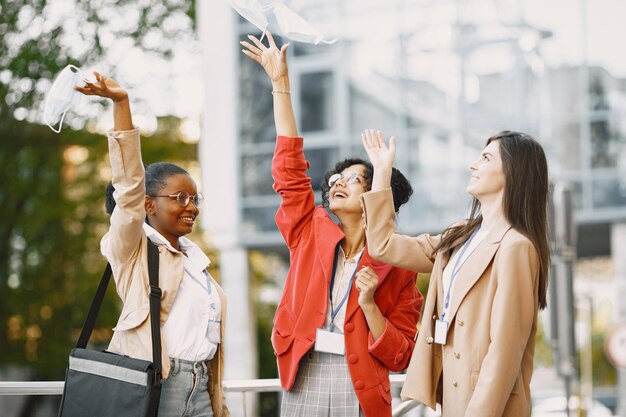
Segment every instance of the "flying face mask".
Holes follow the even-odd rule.
[[[268,29],[290,40],[314,44],[324,43],[331,44],[337,41],[336,39],[326,40],[323,34],[318,31],[314,26],[288,7],[281,3],[277,2],[273,2],[263,5],[257,0],[227,0],[230,5],[243,17],[264,32]]]
[[[284,36],[291,40],[307,43],[316,44],[323,43],[330,44],[335,43],[337,39],[325,40],[323,34],[317,30],[314,26],[288,7],[280,3],[272,3],[272,9],[280,30]]]
[[[73,88],[80,85],[84,77],[78,67],[71,65],[67,65],[57,76],[47,94],[44,106],[44,113],[43,117],[44,123],[48,125],[54,132],[59,133],[61,129],[66,112],[76,103],[81,94]],[[58,130],[54,127],[58,122]]]
[[[262,6],[257,0],[227,0],[231,7],[236,10],[239,14],[258,28],[264,33],[268,28],[268,21]]]

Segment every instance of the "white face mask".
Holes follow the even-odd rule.
[[[44,106],[44,113],[43,117],[44,123],[48,125],[54,132],[59,133],[66,113],[77,101],[81,94],[73,88],[79,86],[83,78],[80,69],[72,65],[68,65],[57,76],[47,94]],[[59,123],[58,129],[53,128],[56,123]]]
[[[262,6],[257,0],[227,0],[231,7],[235,9],[239,14],[258,28],[264,33],[267,29],[269,24]]]
[[[315,27],[288,7],[281,3],[275,2],[270,3],[264,6],[257,0],[227,0],[232,7],[243,17],[264,32],[269,28],[273,32],[281,35],[291,40],[308,43],[317,44],[321,42],[329,44],[335,43],[337,39],[325,40],[323,34],[318,31]]]
[[[279,3],[272,3],[272,8],[281,32],[286,37],[291,40],[296,41],[314,44],[324,43],[329,44],[335,43],[337,39],[324,40],[324,35],[311,24],[291,9],[283,4]]]

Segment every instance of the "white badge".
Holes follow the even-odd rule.
[[[208,322],[207,335],[208,341],[214,344],[218,344],[221,342],[221,338],[220,334],[221,330],[221,325],[220,321],[215,321],[209,320]]]
[[[319,352],[323,352],[340,355],[345,355],[345,346],[344,335],[340,333],[335,333],[324,329],[318,328],[316,332],[316,339],[314,349]]]
[[[441,320],[436,320],[435,323],[435,333],[434,342],[438,344],[445,345],[447,336],[448,324],[448,322]]]

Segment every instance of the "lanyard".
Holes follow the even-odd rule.
[[[362,254],[362,251],[357,262],[357,267],[350,277],[349,283],[346,291],[344,295],[336,308],[333,308],[333,291],[335,276],[337,268],[339,253],[339,244],[336,248],[336,251],[333,264],[333,268],[331,277],[331,281],[329,290],[331,306],[331,321],[329,330],[332,332],[335,327],[334,320],[335,318],[346,301],[351,290],[356,273],[358,269],[358,263]]]
[[[444,311],[441,315],[442,322],[445,318],[445,314],[449,307],[451,291],[453,285],[456,277],[460,269],[467,259],[467,257],[461,264],[461,261],[465,252],[480,229],[480,225],[479,225],[464,244],[458,254],[456,260],[455,264],[452,271],[449,285],[447,290],[446,295],[444,302]]]
[[[203,269],[203,273],[205,277],[207,286],[206,290],[209,296],[209,301],[211,312],[214,317],[216,313],[216,304],[215,299],[212,293],[212,285],[211,280],[207,271]],[[196,277],[188,268],[184,266],[185,272],[197,283],[204,288],[202,284]],[[215,321],[214,319],[209,321]]]

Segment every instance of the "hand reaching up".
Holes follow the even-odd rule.
[[[368,129],[362,133],[362,143],[374,168],[387,168],[391,169],[395,157],[396,147],[395,137],[391,137],[389,141],[389,147],[385,142],[384,138],[381,132]]]
[[[252,43],[245,41],[240,42],[246,49],[241,50],[244,54],[258,63],[262,66],[272,82],[276,82],[288,76],[288,68],[286,58],[286,52],[289,44],[284,44],[279,50],[270,32],[266,32],[268,40],[269,47],[267,47],[258,39],[254,36],[248,34],[248,37]]]
[[[113,112],[114,118],[114,131],[126,131],[134,129],[127,91],[120,87],[118,83],[111,79],[103,76],[97,72],[93,72],[97,82],[93,83],[86,80],[84,87],[75,87],[76,90],[86,95],[94,95],[111,99],[114,104]]]
[[[103,76],[97,72],[93,72],[96,79],[96,83],[89,82],[85,80],[85,85],[82,87],[75,87],[76,90],[86,95],[95,95],[106,98],[110,98],[113,102],[117,103],[126,99],[128,99],[128,93],[113,80]]]

